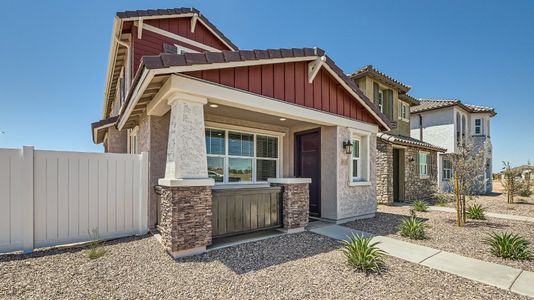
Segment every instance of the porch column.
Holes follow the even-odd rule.
[[[213,179],[208,178],[203,107],[208,102],[205,98],[179,93],[175,93],[168,98],[168,103],[171,108],[165,177],[157,182],[162,186],[161,203],[161,221],[158,227],[162,237],[162,243],[170,254],[175,258],[202,253],[206,251],[206,246],[211,244],[212,232],[212,201],[211,188],[214,184]]]
[[[311,182],[311,178],[271,178],[267,180],[271,186],[280,186],[282,190],[283,222],[283,230],[290,233],[302,232],[309,221],[309,185]]]

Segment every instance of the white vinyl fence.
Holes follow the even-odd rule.
[[[106,239],[147,233],[148,157],[146,153],[140,155],[128,154],[90,153],[34,150],[32,146],[21,149],[0,149],[0,252],[23,251],[30,252],[35,248],[45,247],[91,240],[88,232],[97,229],[99,238]]]

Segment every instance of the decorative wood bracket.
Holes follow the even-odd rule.
[[[195,31],[196,25],[198,19],[198,15],[196,12],[191,19],[191,32],[193,33]]]
[[[326,60],[326,58],[325,56],[321,56],[316,59],[308,64],[308,82],[311,84],[318,73],[321,67]]]
[[[138,27],[137,37],[138,39],[142,39],[143,23],[143,18],[139,18],[138,24],[137,28]]]

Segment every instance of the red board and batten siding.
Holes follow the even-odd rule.
[[[173,19],[159,19],[145,20],[144,23],[195,41],[220,50],[231,50],[217,37],[210,31],[198,20],[193,34],[191,31],[191,18],[175,18]],[[173,39],[144,29],[141,40],[137,38],[137,26],[132,26],[131,31],[133,39],[133,53],[134,65],[133,74],[137,71],[142,57],[148,55],[158,55],[164,52],[163,48],[163,44],[177,44],[202,53],[204,50],[184,42],[178,41]]]
[[[325,69],[321,69],[312,83],[308,83],[307,70],[307,62],[296,62],[294,63],[287,63],[269,64],[257,66],[242,67],[190,72],[184,73],[188,75],[235,88],[274,98],[299,105],[335,114],[370,123],[377,124],[376,119]]]

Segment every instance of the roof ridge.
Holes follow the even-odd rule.
[[[404,87],[408,90],[409,90],[413,87],[404,83],[381,71],[374,67],[373,65],[369,64],[353,72],[349,75],[350,77],[355,76],[361,74],[365,72],[374,72],[394,82],[395,83],[400,85]]]

